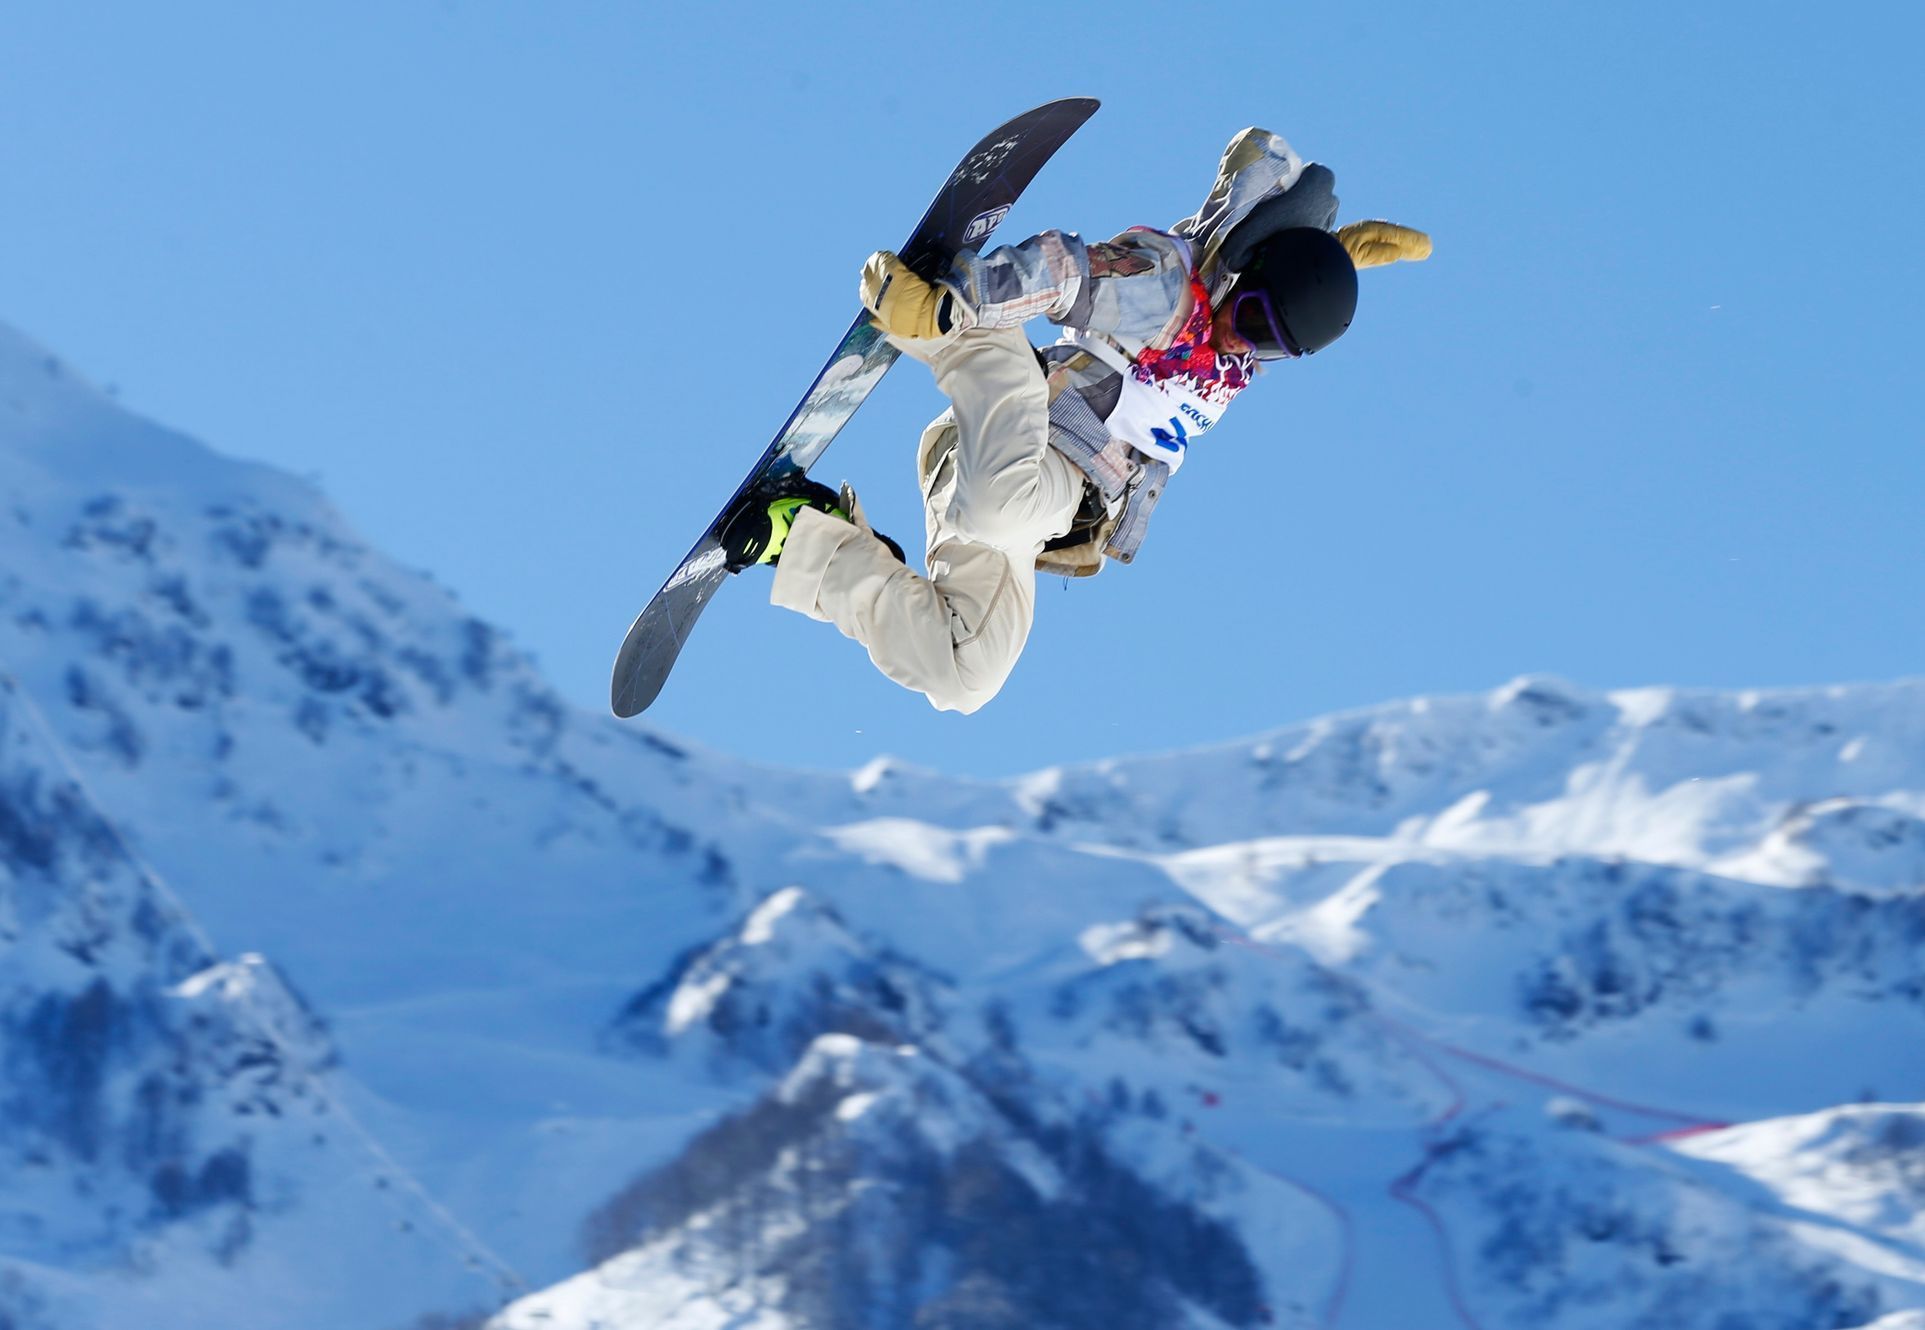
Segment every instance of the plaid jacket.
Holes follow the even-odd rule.
[[[1221,259],[1247,252],[1228,242],[1235,227],[1262,204],[1266,233],[1287,225],[1333,226],[1337,208],[1333,176],[1324,166],[1304,163],[1282,137],[1254,127],[1237,135],[1224,152],[1213,187],[1199,211],[1165,231],[1138,227],[1104,242],[1086,243],[1073,233],[1052,230],[986,254],[958,256],[948,275],[961,327],[1008,327],[1039,317],[1109,342],[1126,357],[1170,347],[1193,311],[1192,275],[1199,278],[1214,300],[1236,276]],[[1040,352],[1050,387],[1050,442],[1080,467],[1101,499],[1069,543],[1039,557],[1038,570],[1077,576],[1094,574],[1106,557],[1132,562],[1171,472],[1168,465],[1111,436],[1105,425],[1122,392],[1120,371],[1067,338]]]

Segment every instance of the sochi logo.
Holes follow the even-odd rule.
[[[979,241],[987,236],[1006,216],[1010,210],[1011,205],[1003,205],[979,215],[970,222],[962,236],[962,243],[967,244]]]
[[[1185,451],[1188,443],[1187,432],[1180,418],[1171,417],[1168,423],[1174,427],[1174,434],[1162,428],[1153,428],[1151,432],[1152,441],[1155,446],[1173,454],[1179,454]]]

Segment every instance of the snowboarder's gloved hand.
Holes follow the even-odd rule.
[[[953,328],[953,293],[920,277],[895,253],[884,250],[875,252],[863,266],[860,287],[861,300],[884,332],[898,338],[922,340],[938,338]]]
[[[1403,260],[1420,261],[1428,258],[1432,251],[1431,238],[1424,232],[1383,220],[1367,220],[1348,224],[1335,232],[1358,270]]]

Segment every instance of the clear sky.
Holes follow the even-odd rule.
[[[797,765],[852,766],[882,751],[950,770],[997,774],[1105,754],[1188,745],[1415,692],[1481,690],[1528,671],[1594,685],[1750,685],[1886,678],[1925,670],[1925,393],[1920,390],[1925,6],[1884,4],[872,5],[15,3],[0,11],[0,317],[48,344],[133,407],[228,451],[316,477],[375,544],[433,574],[530,649],[569,696],[600,709],[621,634],[791,408],[854,313],[855,272],[870,249],[900,244],[958,153],[1001,119],[1057,95],[1097,95],[1106,105],[1032,185],[1002,235],[1062,226],[1095,238],[1193,211],[1231,134],[1261,123],[1336,170],[1344,220],[1385,215],[1435,233],[1432,262],[1365,273],[1358,324],[1329,352],[1266,376],[1192,453],[1137,564],[1076,585],[1044,581],[1031,648],[1004,694],[974,718],[943,715],[884,681],[834,629],[768,607],[761,573],[725,587],[648,721],[711,746]],[[919,366],[899,365],[816,471],[856,482],[879,525],[920,546],[911,450],[941,400]]]

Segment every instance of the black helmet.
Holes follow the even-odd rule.
[[[1341,242],[1332,233],[1312,226],[1281,230],[1255,247],[1228,294],[1236,334],[1253,344],[1260,359],[1290,358],[1314,352],[1332,343],[1346,331],[1354,315],[1357,299],[1357,270]]]

